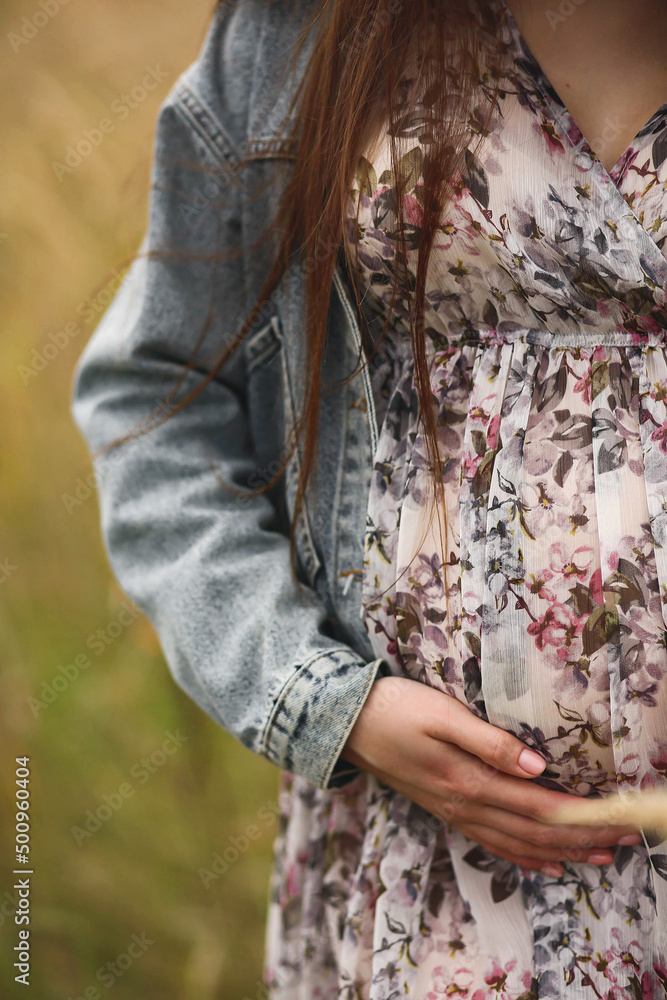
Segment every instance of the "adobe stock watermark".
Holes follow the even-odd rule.
[[[90,809],[86,810],[83,826],[77,825],[70,827],[70,831],[77,846],[81,846],[85,841],[90,839],[111,817],[121,809],[125,802],[135,796],[136,788],[129,780],[121,783],[117,790],[100,795],[101,802],[94,810]],[[164,766],[169,758],[174,755],[189,738],[177,730],[175,734],[168,730],[165,734],[166,738],[159,747],[149,755],[143,757],[130,768],[130,776],[135,779],[137,785],[143,786]]]
[[[251,998],[246,995],[240,1000],[270,1000],[270,994],[268,985],[260,980],[256,980],[256,991]],[[274,990],[286,984],[280,982],[280,977],[275,977],[274,981],[271,984],[271,989]]]
[[[552,31],[556,30],[557,26],[574,14],[578,8],[584,4],[587,0],[561,0],[557,10],[550,8],[545,11],[545,15]]]
[[[82,332],[82,324],[77,320],[70,320],[60,330],[48,332],[45,343],[39,348],[32,348],[30,362],[16,366],[24,386],[48,367]],[[83,322],[83,326],[90,326],[98,320],[105,309],[113,299],[129,269],[123,271],[113,268],[111,279],[95,294],[87,297],[76,306],[75,313]]]
[[[606,116],[604,127],[598,136],[591,141],[589,145],[598,158],[602,156],[613,142],[620,136],[628,125],[617,116]]]
[[[20,30],[7,33],[7,39],[14,53],[18,53],[22,48],[38,35],[41,30],[48,25],[59,12],[61,8],[68,5],[71,0],[39,0],[37,7],[31,15],[22,17]]]
[[[67,144],[63,160],[52,160],[51,166],[59,182],[81,165],[103,142],[106,136],[114,133],[119,122],[125,121],[147,98],[170,74],[161,69],[159,65],[152,67],[145,67],[146,72],[141,82],[127,92],[120,95],[112,101],[109,107],[109,116],[105,116],[92,128],[82,130],[80,139],[74,144]]]
[[[155,944],[154,940],[148,938],[146,932],[139,934],[133,933],[125,950],[113,960],[107,962],[96,971],[96,979],[108,990],[129,970],[136,961],[142,957],[151,946]],[[66,1000],[100,1000],[104,995],[96,985],[89,985],[82,993],[76,996],[70,995]]]
[[[362,25],[355,35],[353,40],[344,39],[340,47],[341,55],[346,59],[356,52],[364,51],[373,37],[378,31],[387,29],[393,18],[403,6],[405,2],[411,2],[411,0],[391,0],[386,8],[376,12],[374,19]]]
[[[81,652],[74,657],[70,663],[60,665],[51,680],[42,682],[39,698],[31,696],[26,700],[35,718],[58,699],[78,678],[82,672],[90,667],[93,661],[87,652]],[[118,615],[104,627],[89,633],[84,646],[97,657],[101,656],[126,630],[136,619],[141,610],[131,600],[126,600],[121,603]]]
[[[140,438],[111,450],[104,455],[97,457],[93,470],[86,475],[77,477],[71,487],[72,492],[61,493],[61,500],[67,513],[71,514],[95,494],[100,484],[116,465],[121,463],[126,457],[123,449],[130,444],[137,446],[141,444]]]
[[[11,562],[9,557],[0,558],[0,585],[6,582],[19,568]]]
[[[251,843],[261,838],[263,831],[261,827],[254,823],[248,825],[239,836],[230,835],[227,839],[227,846],[220,851],[213,854],[209,868],[202,867],[198,869],[198,874],[205,888],[209,888],[212,882],[218,879],[248,851]],[[256,816],[265,829],[275,823],[277,817],[280,813],[280,806],[278,802],[269,801],[257,810]]]
[[[120,466],[127,458],[127,449],[146,448],[150,454],[150,442],[146,442],[141,436],[134,439],[130,439],[95,459],[94,468],[84,476],[78,476],[71,485],[71,492],[62,492],[60,498],[66,512],[70,515],[95,495],[99,487],[116,466]],[[154,413],[163,414],[169,413],[169,409],[164,400],[158,400],[155,406]],[[239,506],[245,506],[248,501],[247,495],[242,495],[237,501]]]

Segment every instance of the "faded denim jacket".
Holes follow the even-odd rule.
[[[294,257],[276,293],[241,345],[195,400],[146,434],[95,459],[103,539],[117,582],[154,624],[174,680],[221,726],[254,752],[325,789],[343,785],[360,772],[339,756],[375,679],[387,666],[375,656],[360,615],[366,510],[378,430],[368,371],[363,368],[345,387],[338,384],[367,358],[360,320],[341,263],[337,266],[330,302],[317,461],[297,535],[300,587],[294,579],[289,560],[289,533],[298,469],[298,452],[271,492],[237,498],[220,480],[251,489],[271,479],[285,455],[286,436],[301,405],[305,366],[305,260]],[[293,45],[314,0],[238,0],[216,10],[197,60],[180,76],[161,107],[156,125],[148,223],[141,250],[173,251],[173,255],[136,259],[78,361],[73,381],[72,413],[92,452],[149,418],[173,391],[203,332],[196,355],[199,370],[187,374],[176,399],[200,383],[209,361],[233,338],[256,300],[277,244],[252,246],[273,214],[295,155],[282,135],[289,100],[311,49],[310,38],[295,63]],[[239,245],[247,252],[226,262],[180,260],[191,253],[206,257]]]

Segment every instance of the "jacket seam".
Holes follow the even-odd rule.
[[[200,136],[218,161],[231,172],[236,172],[243,163],[264,159],[296,159],[296,140],[288,137],[251,138],[242,142],[239,147],[234,144],[221,122],[185,82],[181,81],[173,91],[174,105]]]
[[[377,426],[377,420],[372,389],[370,382],[366,353],[361,340],[361,332],[358,327],[358,321],[347,293],[340,269],[336,267],[333,280],[337,290],[344,311],[352,327],[355,342],[362,359],[362,379],[367,405],[367,421],[371,442],[372,456],[377,452],[379,428]]]
[[[240,161],[235,146],[220,122],[191,89],[184,82],[180,82],[173,91],[174,105],[204,141],[206,145],[223,167],[232,172],[237,171]]]

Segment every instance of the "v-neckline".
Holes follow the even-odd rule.
[[[606,168],[551,82],[524,37],[506,0],[496,0],[503,12],[516,49],[521,53],[523,65],[532,77],[547,101],[554,116],[572,142],[571,136],[573,132],[581,137],[575,148],[584,152],[589,158],[597,163],[604,176],[617,186],[638,140],[651,133],[658,118],[667,114],[667,100],[657,109],[635,135],[617,159],[611,168]]]

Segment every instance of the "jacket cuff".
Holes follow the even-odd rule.
[[[347,648],[338,648],[317,654],[298,668],[289,679],[277,699],[262,738],[262,754],[282,769],[301,775],[323,789],[339,787],[354,779],[360,772],[360,768],[340,759],[340,755],[384,660],[364,661]]]

